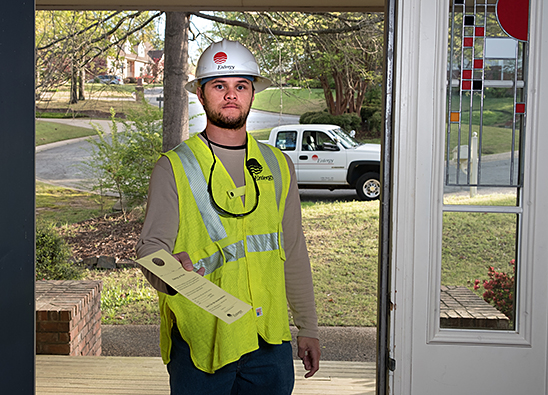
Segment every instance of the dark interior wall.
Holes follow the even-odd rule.
[[[0,172],[1,176],[0,197],[0,310],[2,319],[0,325],[0,394],[33,394],[35,385],[35,313],[34,290],[35,281],[34,265],[35,227],[35,171],[34,148],[35,135],[34,88],[34,1],[10,1],[3,2],[0,17],[0,86],[2,91],[0,95]]]

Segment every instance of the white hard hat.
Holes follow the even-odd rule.
[[[223,76],[252,76],[255,92],[259,92],[271,85],[271,81],[260,75],[260,71],[253,54],[239,42],[223,39],[222,41],[211,44],[202,54],[199,58],[196,70],[196,78],[185,85],[185,87],[190,93],[195,93],[202,79]]]

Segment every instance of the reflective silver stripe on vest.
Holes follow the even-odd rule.
[[[272,151],[270,147],[265,144],[261,143],[257,143],[264,158],[266,162],[272,173],[274,179],[275,187],[276,199],[279,210],[283,187],[282,182],[282,177],[280,167],[276,155]]]
[[[222,251],[218,251],[212,255],[208,257],[202,259],[197,262],[193,265],[196,270],[198,270],[203,267],[205,268],[205,276],[211,273],[222,266],[224,261],[223,254],[227,263],[240,259],[245,257],[245,253],[244,248],[243,241],[239,241],[239,242],[229,245],[223,248]]]
[[[182,143],[174,149],[181,161],[193,195],[201,215],[204,224],[213,242],[215,242],[227,237],[227,234],[219,217],[210,203],[209,199],[209,195],[207,191],[207,182],[204,177],[203,173],[195,156],[191,149],[184,143]]]
[[[247,252],[261,252],[277,250],[279,249],[278,236],[278,232],[274,233],[255,235],[248,235],[246,239],[247,239]]]

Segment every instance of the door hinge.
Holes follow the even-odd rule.
[[[388,369],[393,372],[396,368],[396,360],[392,358],[389,358],[388,361]]]

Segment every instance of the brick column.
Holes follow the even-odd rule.
[[[36,354],[58,354],[76,356],[97,356],[101,354],[101,313],[100,306],[102,285],[102,281],[69,281],[36,281]]]

